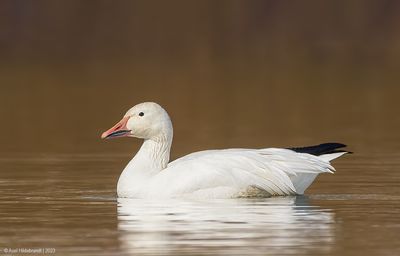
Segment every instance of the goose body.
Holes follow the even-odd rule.
[[[170,150],[172,142],[173,132],[171,121],[166,111],[156,103],[147,102],[136,105],[127,112],[122,120],[113,127],[102,134],[102,138],[125,137],[135,137],[144,139],[141,148],[124,169],[118,181],[117,192],[119,197],[140,198],[179,198],[183,197],[198,198],[225,198],[248,197],[263,197],[275,195],[292,195],[303,194],[319,173],[332,173],[336,170],[331,166],[330,161],[346,153],[338,149],[346,146],[338,143],[327,143],[312,147],[285,149],[281,148],[208,150],[192,153],[169,163]]]

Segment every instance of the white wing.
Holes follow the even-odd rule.
[[[286,195],[299,194],[303,193],[305,188],[309,186],[318,173],[333,172],[334,168],[329,164],[328,160],[315,156],[309,154],[299,153],[286,149],[269,148],[260,150],[244,149],[210,150],[193,153],[174,161],[169,164],[167,168],[160,172],[153,181],[154,190],[164,189],[161,193],[168,195],[180,195],[193,193],[200,190],[204,191],[208,190],[212,193],[217,193],[217,191],[225,191],[222,193],[237,193],[249,187],[253,187],[261,189],[272,195]]]

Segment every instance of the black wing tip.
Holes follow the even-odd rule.
[[[326,146],[335,147],[335,149],[330,152],[325,153],[325,154],[334,153],[340,153],[344,152],[350,154],[354,154],[354,152],[342,149],[348,146],[347,145],[342,143],[330,142],[326,143],[323,143],[318,146]]]
[[[325,146],[338,148],[342,148],[347,147],[347,145],[342,143],[334,142],[327,142],[329,143],[324,143],[317,145],[320,146]]]
[[[305,147],[301,147],[289,148],[289,149],[299,153],[306,153],[318,156],[320,155],[327,154],[344,152],[352,154],[354,152],[346,151],[348,150],[343,150],[341,149],[348,146],[346,145],[341,143],[333,142],[327,142],[329,143],[324,143],[317,145]]]

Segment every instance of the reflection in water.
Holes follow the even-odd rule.
[[[330,210],[308,205],[306,196],[300,197],[281,197],[252,200],[233,199],[229,200],[196,201],[168,200],[159,201],[136,199],[118,199],[118,219],[119,237],[121,249],[132,253],[171,254],[190,252],[204,253],[248,255],[262,252],[266,254],[299,254],[308,252],[329,251],[334,241],[334,213]]]

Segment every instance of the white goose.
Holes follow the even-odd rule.
[[[327,143],[311,147],[284,149],[276,148],[254,149],[232,149],[200,151],[185,156],[169,163],[173,132],[172,124],[168,114],[160,105],[150,102],[145,102],[132,107],[116,125],[102,134],[101,138],[134,137],[144,139],[144,142],[138,152],[125,168],[120,176],[117,187],[118,197],[141,198],[177,198],[181,197],[212,198],[257,197],[263,196],[303,194],[319,173],[332,173],[336,170],[330,165],[329,161],[349,152],[338,150],[346,145],[337,143]]]

